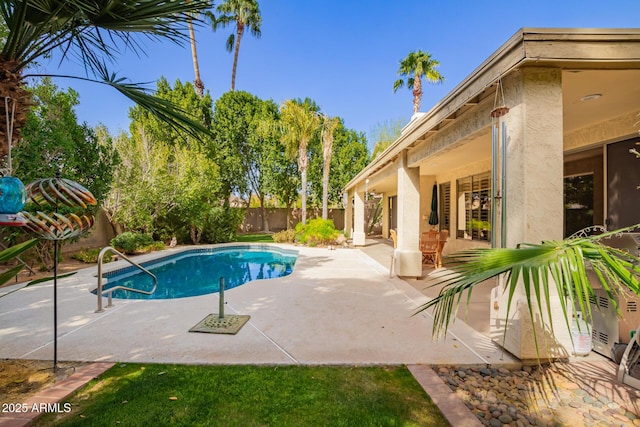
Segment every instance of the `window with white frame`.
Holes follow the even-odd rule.
[[[473,240],[490,241],[491,229],[491,175],[489,171],[484,173],[475,175],[457,180],[457,237],[464,239]]]

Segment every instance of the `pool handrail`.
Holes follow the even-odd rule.
[[[112,293],[117,290],[125,290],[146,295],[150,295],[155,292],[157,285],[157,277],[151,272],[112,247],[108,246],[101,250],[98,256],[98,269],[97,278],[98,280],[96,292],[98,299],[98,307],[95,313],[100,313],[104,311],[102,304],[103,292],[106,292],[108,297],[108,303],[106,308],[112,307]],[[103,291],[102,276],[102,265],[103,257],[108,252],[112,252],[147,274],[151,276],[153,280],[153,285],[152,290],[148,291],[122,286],[115,286]]]

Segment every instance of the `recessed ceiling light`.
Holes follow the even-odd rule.
[[[603,94],[599,94],[595,93],[597,94],[591,94],[584,96],[579,100],[583,101],[588,101],[598,99],[603,96],[601,95]]]

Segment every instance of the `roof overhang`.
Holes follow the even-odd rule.
[[[417,144],[429,134],[435,132],[453,121],[462,110],[477,105],[481,94],[507,74],[518,68],[527,66],[544,67],[557,67],[567,69],[640,69],[640,29],[590,29],[584,28],[572,29],[522,28],[479,66],[447,95],[426,113],[414,115],[411,121],[403,128],[401,136],[348,183],[343,190],[348,191],[394,162],[401,152]]]

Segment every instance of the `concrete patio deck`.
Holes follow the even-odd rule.
[[[300,254],[293,273],[285,278],[254,281],[226,292],[226,313],[231,314],[249,314],[252,318],[237,335],[189,333],[189,329],[209,314],[218,312],[218,294],[169,300],[115,300],[115,307],[96,314],[97,297],[89,291],[96,287],[96,267],[81,270],[76,275],[58,280],[58,360],[81,361],[110,361],[239,364],[455,364],[460,365],[513,364],[519,362],[502,351],[484,335],[461,322],[454,324],[447,339],[435,341],[431,338],[432,320],[427,312],[413,316],[417,307],[426,301],[426,296],[397,276],[389,280],[387,268],[360,250],[295,247]],[[1,288],[0,293],[0,358],[53,359],[53,283],[46,282],[20,289],[21,285]],[[124,261],[105,265],[105,270],[120,268]],[[144,255],[135,259],[142,261],[155,255]],[[371,244],[383,252],[386,245]]]

